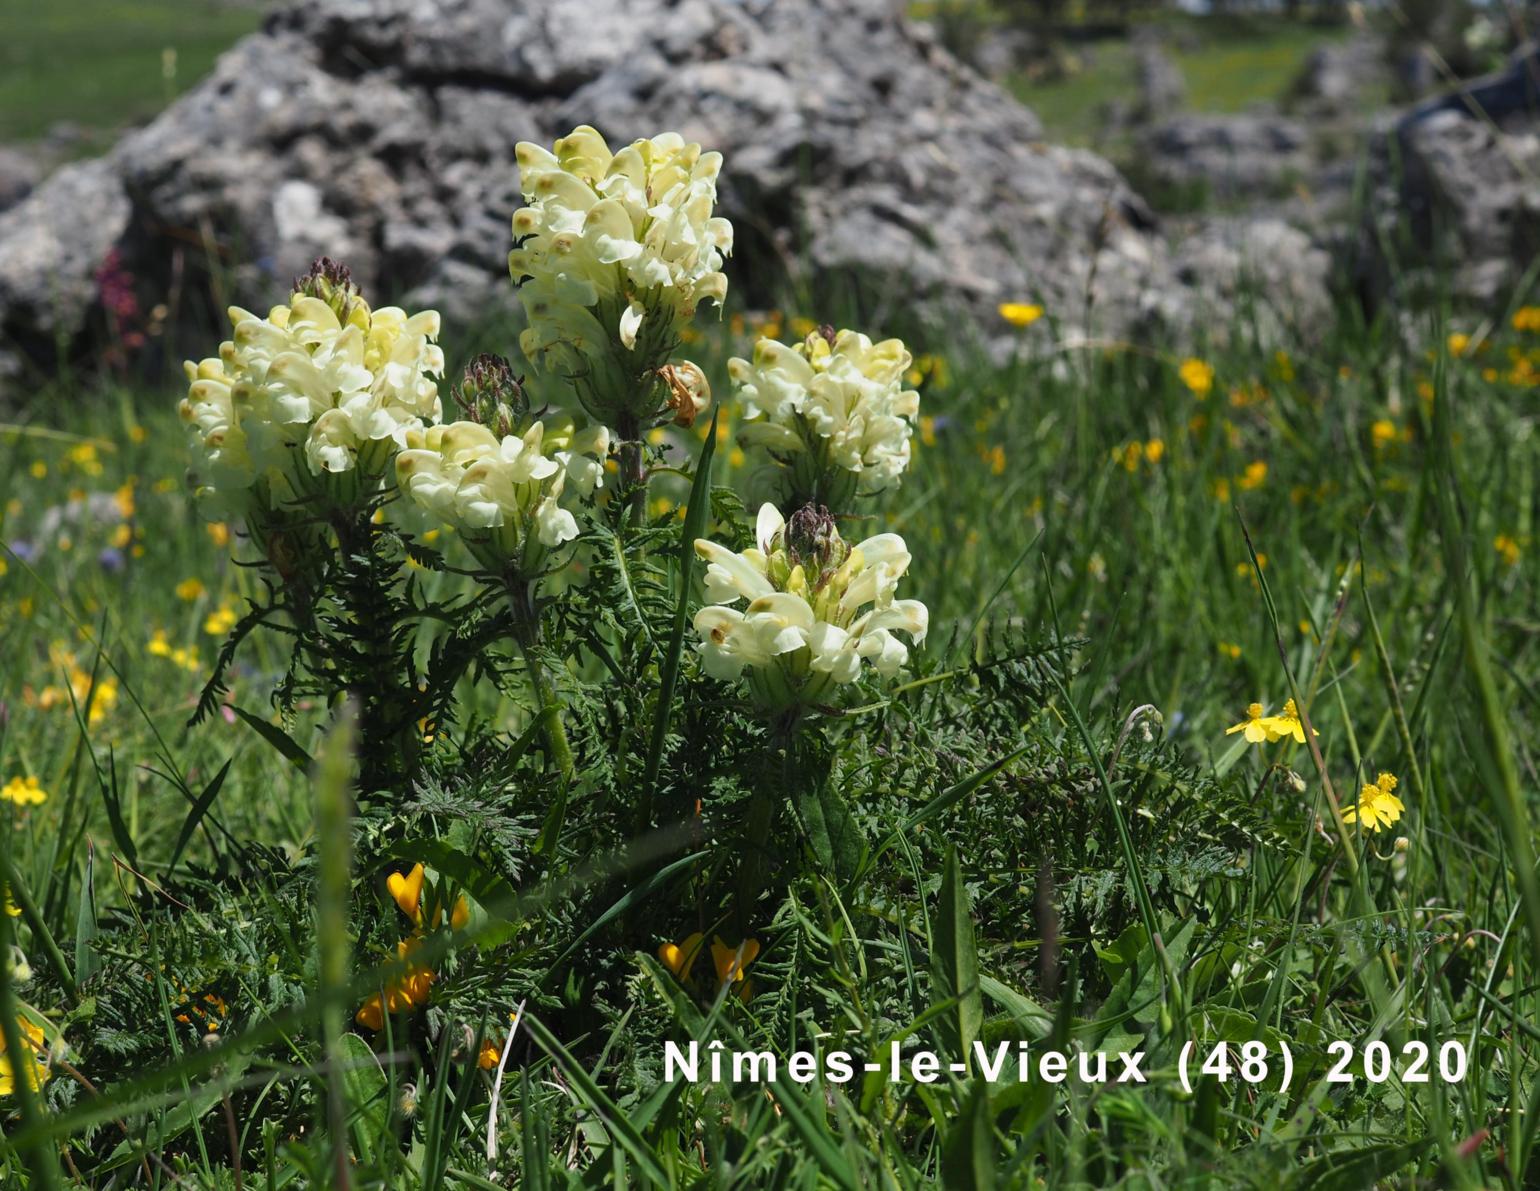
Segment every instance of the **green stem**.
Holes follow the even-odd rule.
[[[21,911],[32,931],[34,940],[40,944],[57,978],[72,1001],[79,1002],[79,991],[69,967],[64,957],[31,896],[29,890],[22,884],[7,855],[0,858],[0,879],[9,890],[16,905]]]
[[[514,639],[529,677],[544,724],[543,730],[549,755],[564,783],[571,783],[574,771],[574,759],[563,721],[561,706],[550,684],[539,658],[540,629],[538,612],[535,605],[533,582],[509,578],[507,591],[514,617]]]

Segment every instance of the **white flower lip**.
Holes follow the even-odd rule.
[[[894,633],[905,632],[916,646],[923,642],[928,628],[928,610],[917,600],[895,600],[893,593],[912,559],[901,536],[881,533],[850,549],[834,535],[831,558],[843,558],[837,567],[823,568],[819,557],[795,561],[786,547],[786,522],[774,504],[765,503],[756,515],[757,548],[736,553],[709,539],[696,539],[695,552],[708,563],[705,579],[707,603],[694,617],[698,652],[708,676],[732,680],[749,668],[779,667],[788,687],[802,694],[821,690],[824,679],[843,685],[858,680],[865,660],[883,677],[891,677],[908,661],[909,647]],[[742,611],[731,605],[745,601]]]
[[[746,415],[738,440],[746,447],[762,447],[785,464],[800,453],[826,459],[830,467],[851,474],[861,495],[874,493],[896,485],[910,462],[912,429],[919,412],[919,393],[902,387],[913,357],[897,338],[874,343],[858,331],[838,331],[832,344],[817,330],[796,346],[761,337],[751,359],[733,358],[728,368]]]

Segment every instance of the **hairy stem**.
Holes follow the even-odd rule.
[[[646,495],[640,420],[629,412],[620,414],[617,425],[617,431],[620,442],[620,491],[629,491],[633,522],[640,528],[646,513]]]
[[[561,707],[539,658],[540,630],[538,611],[535,604],[533,582],[511,578],[506,586],[514,618],[514,639],[532,686],[544,725],[543,729],[549,757],[556,766],[564,783],[570,783],[574,770],[574,759],[563,721]]]

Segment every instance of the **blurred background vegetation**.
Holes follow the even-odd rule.
[[[1117,149],[1116,112],[1137,100],[1137,47],[1157,41],[1186,78],[1186,107],[1195,112],[1233,112],[1284,102],[1311,53],[1371,30],[1383,36],[1387,54],[1401,64],[1383,98],[1407,98],[1424,87],[1495,66],[1506,40],[1494,34],[1498,26],[1536,22],[1511,1],[1419,0],[1364,4],[1348,0],[1226,0],[1144,3],[1119,0],[912,0],[910,17],[929,24],[948,49],[992,76],[1040,115],[1048,141]],[[0,0],[0,142],[44,141],[62,158],[104,150],[122,128],[145,120],[207,73],[220,52],[261,23],[265,5],[256,0]]]

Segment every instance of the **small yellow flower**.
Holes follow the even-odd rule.
[[[1037,304],[1009,302],[998,305],[998,312],[1001,318],[1011,325],[1020,328],[1027,327],[1039,320],[1044,313],[1043,307]]]
[[[1159,438],[1154,438],[1145,442],[1143,448],[1144,457],[1152,466],[1159,464],[1165,453],[1165,445],[1163,440]]]
[[[26,777],[14,777],[0,789],[0,798],[19,806],[38,805],[46,801],[48,794],[43,790],[37,777],[30,775]]]
[[[659,947],[657,953],[659,958],[678,980],[684,981],[688,978],[696,958],[699,953],[703,939],[701,932],[693,932],[677,944],[666,942]]]
[[[88,442],[83,442],[71,448],[67,454],[68,460],[89,475],[99,475],[103,469],[99,459],[97,449],[94,443]]]
[[[205,616],[202,628],[205,633],[212,636],[224,636],[233,628],[238,618],[234,610],[227,605],[222,605]]]
[[[1182,361],[1178,369],[1178,375],[1187,388],[1199,399],[1205,399],[1212,390],[1214,379],[1214,368],[1202,360],[1190,357]]]
[[[1233,660],[1238,660],[1242,655],[1242,648],[1237,644],[1225,641],[1218,641],[1218,651],[1223,655]],[[1256,706],[1260,709],[1260,705],[1251,705]]]
[[[992,476],[999,476],[1003,474],[1006,468],[1006,455],[1002,445],[997,444],[985,453],[985,458],[989,465]]]
[[[1297,743],[1305,743],[1304,727],[1294,700],[1290,698],[1286,703],[1282,713],[1275,717],[1270,717],[1268,724],[1271,740],[1291,738]],[[1313,735],[1319,735],[1318,731],[1312,729]]]
[[[206,530],[213,544],[219,547],[224,547],[228,545],[231,537],[230,530],[227,524],[223,522],[211,522],[206,524]]]
[[[1399,434],[1398,428],[1394,422],[1388,419],[1379,419],[1373,423],[1370,430],[1372,445],[1376,451],[1381,451],[1386,449],[1395,442]]]
[[[751,938],[736,947],[730,946],[717,937],[710,946],[719,984],[732,984],[744,978],[746,968],[752,963],[759,953],[760,946],[757,940]]]
[[[1450,333],[1447,339],[1447,347],[1451,356],[1458,357],[1465,355],[1470,347],[1471,340],[1468,334],[1460,332]]]
[[[1235,478],[1237,486],[1243,490],[1253,490],[1261,486],[1265,483],[1268,473],[1268,464],[1262,460],[1255,460],[1248,464],[1241,475]]]
[[[1244,732],[1246,742],[1260,744],[1274,739],[1270,730],[1270,718],[1266,716],[1263,704],[1254,702],[1247,707],[1247,717],[1244,721],[1226,729],[1226,735]],[[1239,652],[1238,647],[1234,656],[1238,656]]]
[[[174,590],[176,597],[185,602],[194,602],[207,592],[203,583],[195,577],[190,577],[178,583]]]
[[[42,1028],[24,1017],[18,1017],[16,1023],[21,1042],[28,1053],[22,1065],[29,1090],[35,1092],[49,1079],[51,1074],[47,1061],[48,1050]],[[0,1031],[0,1097],[13,1095],[16,1089],[16,1080],[10,1056],[5,1053],[4,1034]]]
[[[1507,534],[1499,534],[1494,539],[1494,547],[1504,565],[1510,567],[1514,566],[1519,562],[1522,552],[1518,542],[1511,536]]]
[[[1530,305],[1521,308],[1513,314],[1512,325],[1515,330],[1523,332],[1540,332],[1540,306]]]
[[[1348,823],[1357,822],[1369,830],[1376,831],[1394,824],[1405,810],[1404,804],[1393,792],[1398,784],[1396,776],[1382,771],[1374,784],[1363,785],[1356,805],[1343,809],[1343,820]]]
[[[387,887],[391,895],[403,913],[415,923],[420,922],[420,900],[425,877],[425,866],[419,862],[407,874],[391,873],[387,878]]]
[[[48,470],[46,462],[40,460],[36,460],[29,466],[29,471],[31,476],[36,479],[41,479],[46,477]]]

